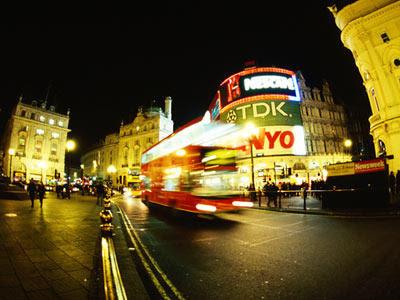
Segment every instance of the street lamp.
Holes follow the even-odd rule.
[[[352,146],[352,140],[348,139],[347,138],[344,142],[344,145],[347,150],[346,151],[347,154],[350,154],[350,149]]]
[[[254,170],[254,164],[253,145],[252,139],[258,132],[258,128],[252,123],[250,122],[245,125],[243,136],[248,140],[250,148],[251,168],[251,185],[250,187],[252,191],[255,191],[255,187]]]
[[[9,156],[10,160],[9,175],[11,183],[12,181],[12,159],[16,152],[15,153],[15,149],[11,148],[8,151]]]
[[[43,170],[46,170],[47,168],[47,162],[45,161],[39,161],[38,164],[39,168],[40,166],[41,172],[41,176],[42,182],[46,183],[45,182],[45,176],[43,174]]]
[[[76,148],[76,144],[74,140],[68,140],[66,143],[66,147],[68,159],[67,162],[68,162],[67,169],[67,197],[69,198],[70,179],[70,175],[71,157],[70,152],[74,150]]]
[[[113,165],[109,165],[107,169],[107,173],[109,174],[109,180],[111,180],[112,173],[113,174],[117,173],[115,172],[117,171],[115,166]]]

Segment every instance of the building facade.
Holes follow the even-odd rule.
[[[377,156],[394,155],[394,159],[387,161],[390,170],[397,171],[400,167],[400,39],[400,1],[392,0],[359,0],[342,7],[333,6],[328,9],[333,13],[337,25],[341,31],[341,39],[343,43],[352,53],[356,64],[362,77],[365,88],[368,95],[373,116],[369,117],[371,135],[373,136],[375,151]]]
[[[108,134],[101,143],[83,155],[81,159],[83,169],[86,176],[95,177],[99,177],[102,179],[111,179],[114,185],[123,186],[127,186],[133,174],[137,174],[140,167],[141,153],[150,147],[173,132],[172,107],[172,99],[168,96],[165,100],[165,107],[164,111],[159,107],[151,107],[144,110],[140,108],[133,121],[127,124],[122,123],[118,133]]]
[[[5,174],[15,180],[36,179],[44,182],[55,179],[56,175],[64,178],[65,147],[67,139],[69,120],[69,112],[66,114],[57,113],[54,106],[47,107],[46,102],[42,102],[34,101],[30,104],[23,103],[21,98],[13,110],[11,116],[6,125],[5,131],[3,136],[2,143],[4,154],[4,166]]]

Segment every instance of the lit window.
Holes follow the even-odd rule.
[[[44,130],[42,129],[37,129],[36,132],[37,135],[44,135]]]
[[[42,123],[43,122],[45,121],[45,117],[44,116],[40,116],[39,119]]]
[[[140,127],[138,125],[136,128],[136,131],[139,131],[140,129]]]
[[[52,119],[49,119],[49,123],[50,125],[54,125],[55,123],[56,122]]]
[[[63,123],[64,122],[60,121],[58,122],[58,126],[63,127]]]
[[[59,133],[55,132],[52,132],[52,138],[57,139],[55,138],[59,138]]]

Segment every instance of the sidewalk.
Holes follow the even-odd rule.
[[[295,196],[288,198],[281,198],[281,208],[275,207],[272,202],[270,207],[267,206],[267,201],[264,195],[261,199],[261,207],[258,199],[254,203],[254,209],[260,209],[273,211],[293,213],[312,214],[336,216],[373,217],[381,217],[385,216],[394,217],[400,217],[400,202],[397,202],[386,208],[382,208],[348,209],[322,209],[321,201],[311,195],[308,195],[306,201],[306,210],[304,210],[304,202],[303,198],[299,196]]]
[[[57,199],[51,191],[44,200],[43,208],[40,208],[39,200],[35,200],[35,207],[31,208],[31,200],[8,200],[0,199],[0,299],[84,299],[97,298],[102,282],[99,274],[100,248],[99,212],[101,208],[96,205],[96,198],[91,196],[81,196],[77,194],[72,194],[71,199]]]

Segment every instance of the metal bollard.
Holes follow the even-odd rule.
[[[113,216],[111,210],[111,202],[110,197],[105,197],[103,201],[103,203],[104,209],[99,213],[102,225],[101,223],[100,228],[103,235],[111,235],[113,230],[113,225],[111,224],[113,219]]]

